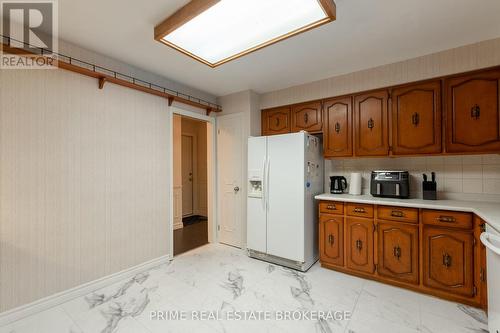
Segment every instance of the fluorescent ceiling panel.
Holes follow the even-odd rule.
[[[222,0],[162,37],[160,41],[210,66],[214,67],[260,48],[309,29],[331,21],[334,19],[318,0]],[[334,7],[333,1],[329,0]]]

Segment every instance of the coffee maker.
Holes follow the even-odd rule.
[[[347,181],[345,177],[341,176],[331,176],[330,179],[330,193],[335,194],[339,194],[344,193],[344,192],[347,188]]]

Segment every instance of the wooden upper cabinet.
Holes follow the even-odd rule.
[[[262,126],[261,131],[263,136],[289,133],[291,128],[290,123],[290,107],[281,107],[279,108],[263,110],[261,115],[262,119],[261,120]]]
[[[412,85],[399,88],[392,90],[392,151],[394,155],[417,154],[426,154],[441,153],[442,149],[441,138],[442,133],[441,128],[441,81],[432,82]]]
[[[291,106],[291,132],[298,132],[302,130],[307,131],[312,133],[317,132],[321,132],[323,127],[321,102],[314,102],[310,103]]]
[[[474,237],[472,233],[431,227],[424,227],[423,236],[423,282],[425,286],[440,289],[455,294],[472,297],[474,293],[473,248]]]
[[[419,247],[418,238],[418,226],[404,224],[397,222],[378,222],[378,273],[387,277],[410,283],[417,284],[419,280],[419,275],[418,252]]]
[[[355,156],[383,156],[388,155],[389,150],[388,137],[388,91],[382,90],[355,96],[354,98],[355,150]]]
[[[320,228],[319,232],[320,242],[320,257],[322,261],[334,265],[343,266],[344,262],[344,236],[343,232],[344,226],[344,217],[341,216],[322,214],[320,217]]]
[[[447,118],[446,125],[446,151],[455,153],[468,152],[500,152],[500,106],[499,102],[500,86],[499,82],[500,76],[500,70],[491,70],[483,72],[455,77],[445,80],[446,102],[446,114]]]
[[[333,99],[325,101],[323,105],[324,114],[323,141],[325,157],[347,157],[352,156],[353,152],[352,143],[352,97],[344,97],[346,98]]]
[[[351,218],[346,218],[346,266],[351,269],[367,273],[374,273],[374,241],[373,220],[362,218]]]

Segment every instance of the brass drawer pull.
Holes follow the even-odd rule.
[[[357,249],[360,251],[362,250],[362,241],[360,240],[356,240],[356,243],[355,244]]]
[[[277,126],[279,126],[280,122],[279,118],[275,118],[276,127]]]
[[[366,213],[365,209],[363,208],[354,208],[354,212],[359,213]]]
[[[448,223],[452,223],[456,222],[456,218],[452,216],[440,216],[435,219],[438,220],[440,222]]]
[[[338,133],[339,133],[341,129],[341,125],[337,122],[335,125],[335,132]]]
[[[307,113],[305,113],[304,116],[304,121],[307,125],[309,117]]]
[[[336,205],[327,205],[326,209],[327,208],[329,210],[337,210]]]
[[[404,217],[404,213],[401,211],[394,211],[394,209],[391,213],[391,216],[394,217]]]
[[[400,260],[401,254],[401,249],[399,245],[393,248],[393,254],[395,258],[396,256],[397,260]]]
[[[445,253],[443,256],[443,265],[448,268],[451,266],[452,262],[452,258],[449,254]]]
[[[334,236],[330,234],[328,237],[328,241],[330,245],[333,245],[334,243]]]

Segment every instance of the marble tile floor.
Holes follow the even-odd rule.
[[[219,332],[223,333],[266,332],[280,333],[291,332],[345,333],[381,332],[436,333],[487,332],[487,319],[482,311],[466,306],[324,269],[317,263],[305,274],[246,257],[245,251],[218,244],[209,244],[176,257],[172,262],[162,265],[124,281],[115,284],[0,328],[0,333],[118,333]],[[247,311],[264,311],[272,315],[286,311],[302,311],[307,314],[316,311],[349,311],[352,317],[348,320],[339,320],[335,318],[309,318],[302,320],[239,320],[224,318],[217,320],[151,320],[151,312],[160,311],[164,313],[188,314],[196,310],[223,316]]]

